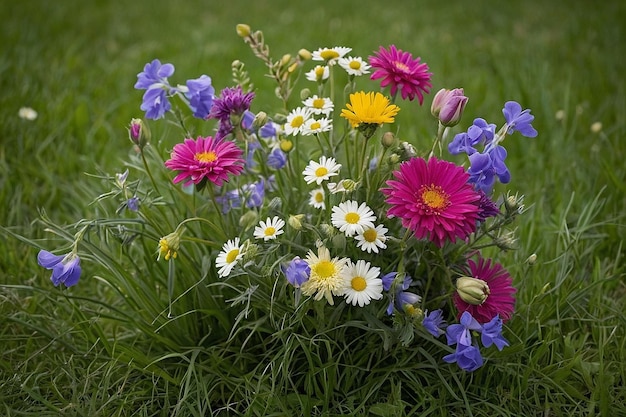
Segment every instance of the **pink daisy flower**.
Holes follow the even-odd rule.
[[[458,318],[467,310],[480,324],[489,323],[497,314],[504,321],[509,320],[514,312],[515,296],[516,290],[512,285],[512,279],[507,270],[502,267],[499,263],[493,262],[489,259],[486,260],[480,257],[477,263],[472,260],[468,261],[470,273],[470,280],[475,278],[479,285],[484,287],[484,293],[486,297],[481,304],[474,304],[464,301],[457,291],[455,293],[453,299],[458,312]]]
[[[453,242],[458,238],[464,239],[475,230],[479,214],[479,202],[480,196],[467,181],[469,176],[462,168],[450,162],[431,157],[428,162],[421,158],[413,158],[401,164],[398,170],[392,172],[395,178],[385,182],[390,188],[384,188],[380,191],[387,196],[386,201],[391,207],[387,211],[388,216],[401,218],[403,226],[413,231],[418,239],[428,239],[441,248],[447,240]]]
[[[369,62],[375,70],[370,77],[373,81],[382,77],[381,86],[385,87],[390,84],[390,92],[392,97],[395,97],[400,88],[402,99],[414,100],[416,96],[421,106],[423,102],[423,93],[429,94],[432,85],[430,81],[432,73],[428,72],[429,68],[427,64],[420,62],[421,58],[413,59],[412,55],[408,52],[404,52],[400,49],[396,49],[395,45],[391,45],[388,50],[381,46],[375,55],[369,57]]]
[[[244,161],[241,157],[243,152],[231,141],[218,141],[210,137],[199,137],[195,140],[187,138],[183,143],[176,144],[172,151],[170,159],[165,162],[166,167],[179,173],[173,180],[174,184],[185,180],[185,185],[198,184],[205,180],[209,180],[219,187],[231,175],[238,175],[243,169]]]

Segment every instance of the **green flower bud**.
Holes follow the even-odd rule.
[[[252,210],[250,210],[240,217],[239,222],[239,226],[246,230],[253,226],[257,223],[258,219],[258,215],[256,211]]]
[[[463,301],[473,305],[480,305],[485,301],[490,293],[487,283],[483,280],[471,277],[461,277],[457,279],[456,284],[457,292]]]
[[[236,31],[239,36],[243,38],[249,37],[251,33],[251,29],[249,25],[245,24],[237,24],[236,27]]]

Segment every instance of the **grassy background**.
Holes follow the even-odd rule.
[[[0,224],[5,229],[0,244],[0,351],[0,415],[170,415],[230,415],[227,408],[211,411],[202,398],[209,380],[183,384],[201,372],[174,373],[171,379],[159,377],[158,367],[133,367],[110,351],[127,349],[131,357],[149,349],[111,324],[100,335],[89,323],[101,313],[94,304],[79,310],[50,286],[48,273],[36,265],[36,248],[16,238],[11,232],[25,235],[51,250],[41,223],[35,222],[42,208],[53,222],[64,224],[97,216],[89,202],[95,197],[94,181],[84,173],[119,173],[130,149],[125,128],[131,118],[140,116],[141,93],[131,88],[144,64],[154,58],[176,65],[175,83],[207,73],[217,89],[230,85],[230,62],[240,58],[254,75],[264,70],[233,30],[237,23],[245,22],[264,33],[275,57],[304,48],[341,45],[351,46],[355,54],[366,56],[381,45],[393,44],[422,57],[434,73],[432,89],[462,87],[470,98],[462,129],[478,116],[494,122],[501,119],[502,102],[514,99],[533,112],[539,136],[533,140],[516,136],[506,140],[513,190],[525,195],[530,211],[519,224],[520,248],[501,260],[515,276],[519,293],[518,314],[508,327],[514,345],[476,374],[459,376],[446,387],[442,378],[432,380],[415,374],[407,356],[395,358],[408,369],[405,383],[415,394],[408,399],[397,386],[395,407],[359,408],[361,414],[396,415],[420,412],[426,415],[626,415],[625,273],[622,252],[626,198],[626,121],[626,60],[626,5],[610,1],[592,5],[585,1],[553,2],[438,2],[390,0],[386,2],[341,1],[294,4],[288,1],[84,1],[83,0],[2,2],[0,76]],[[423,111],[402,111],[398,118],[402,138],[418,144],[433,126]],[[249,399],[249,415],[289,414],[289,400],[272,399],[271,390],[258,389],[266,395]],[[79,297],[111,297],[89,281],[96,265],[85,263],[83,281],[74,294]],[[212,365],[236,386],[247,386],[228,373],[229,358],[210,354],[202,366]],[[16,117],[22,105],[36,109],[40,116],[32,123]],[[157,127],[153,133],[165,143],[176,143],[180,138],[167,136],[167,127]],[[261,101],[271,97],[269,88],[256,78]],[[539,257],[531,269],[523,261],[533,252]],[[594,133],[590,129],[593,122],[602,122],[602,130]],[[113,349],[102,345],[104,339],[115,340]],[[182,362],[191,356],[179,352]],[[253,394],[242,389],[241,396]]]

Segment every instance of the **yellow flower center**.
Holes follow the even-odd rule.
[[[336,275],[336,268],[335,264],[330,261],[321,261],[315,264],[313,268],[313,272],[318,278],[323,279],[327,279]]]
[[[325,100],[321,98],[318,98],[313,100],[313,107],[318,109],[322,109],[325,103]]]
[[[370,228],[370,229],[365,230],[363,234],[363,238],[368,242],[372,243],[376,241],[378,236],[377,235],[377,231],[374,229]]]
[[[405,64],[401,62],[397,61],[394,62],[394,67],[400,71],[406,73],[410,72],[409,71],[409,67]]]
[[[209,152],[204,152],[196,153],[194,159],[195,157],[195,160],[200,162],[205,163],[215,162],[217,159],[217,154],[213,151],[207,151]]]
[[[226,258],[226,262],[229,264],[235,261],[239,253],[239,249],[233,249],[227,253]]]
[[[350,212],[345,215],[345,219],[347,223],[353,224],[357,224],[359,222],[360,218],[359,214],[354,212]]]
[[[291,127],[296,128],[300,127],[304,122],[304,117],[300,115],[298,115],[294,117],[291,122]]]
[[[316,130],[321,128],[321,123],[316,121],[316,122],[311,123],[310,129],[312,130]]]
[[[320,203],[324,201],[324,197],[323,193],[319,192],[315,194],[315,201],[318,203]]]
[[[288,152],[292,149],[293,145],[292,141],[288,140],[281,140],[279,145],[281,150],[284,152]]]
[[[448,194],[439,186],[432,184],[429,186],[422,186],[420,190],[421,199],[423,203],[430,209],[436,212],[440,212],[449,206],[450,203]]]
[[[324,60],[328,61],[339,57],[339,53],[337,51],[330,49],[326,49],[320,53],[320,55]]]
[[[357,291],[361,291],[365,290],[367,286],[367,282],[366,281],[363,277],[357,276],[351,279],[351,286],[353,290]]]
[[[267,227],[264,232],[265,236],[273,236],[275,234],[276,230],[275,228],[270,226],[271,227]]]
[[[324,67],[320,66],[317,66],[315,69],[315,74],[317,79],[321,79],[323,77],[325,70],[324,72]]]
[[[322,177],[328,174],[328,170],[327,168],[322,166],[316,169],[315,174],[318,177]]]
[[[361,63],[359,61],[353,60],[354,61],[350,61],[349,66],[352,69],[357,70],[361,68]]]

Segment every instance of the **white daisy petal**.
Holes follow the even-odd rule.
[[[380,300],[383,296],[383,284],[380,275],[380,268],[371,266],[370,263],[363,260],[359,260],[355,263],[349,261],[343,270],[343,277],[344,283],[343,294],[347,303],[356,306],[362,307],[369,304],[371,300]]]
[[[362,233],[367,228],[374,228],[374,222],[376,218],[372,210],[364,202],[359,205],[357,201],[350,200],[340,203],[339,205],[332,208],[331,223],[347,236],[353,236],[356,234]]]
[[[283,228],[285,224],[283,220],[276,216],[272,218],[268,217],[266,221],[261,221],[258,226],[255,227],[254,233],[254,237],[258,239],[262,239],[265,241],[276,239],[277,236],[284,233]]]
[[[359,233],[354,237],[357,242],[357,247],[361,248],[363,251],[378,253],[379,253],[379,249],[386,249],[385,241],[387,240],[385,233],[389,230],[382,225],[378,225],[374,228],[364,228],[363,232]]]
[[[371,66],[360,57],[353,57],[343,58],[343,57],[338,60],[338,64],[350,75],[359,76],[369,73]]]
[[[318,162],[312,161],[311,160],[303,172],[304,178],[307,184],[317,183],[319,186],[323,181],[328,180],[332,176],[338,175],[341,165],[342,164],[337,164],[335,159],[331,157],[322,156]]]
[[[218,255],[216,259],[216,268],[218,268],[218,274],[220,277],[224,277],[228,276],[234,267],[243,256],[242,247],[244,246],[240,244],[240,240],[238,237],[232,240],[228,240],[223,246],[222,251]]]

